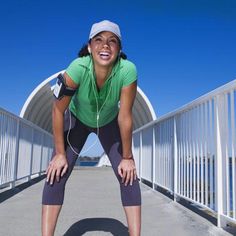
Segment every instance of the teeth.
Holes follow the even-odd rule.
[[[100,55],[103,56],[109,56],[109,53],[103,52],[101,52]]]

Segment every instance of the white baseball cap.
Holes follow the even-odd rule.
[[[96,23],[93,24],[89,35],[89,39],[93,38],[94,36],[103,31],[108,31],[114,33],[121,41],[121,34],[120,29],[118,25],[108,20],[103,20],[103,21]]]

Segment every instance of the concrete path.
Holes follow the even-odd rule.
[[[110,167],[98,168],[82,168],[74,170],[67,184],[65,200],[58,222],[55,236],[78,236],[82,235],[91,236],[109,235],[122,236],[128,236],[125,215],[120,200],[119,185]],[[218,228],[208,221],[200,216],[158,192],[154,191],[141,183],[143,204],[142,209],[142,236],[205,236],[209,235],[214,236],[223,236],[232,235],[223,230]],[[44,179],[21,191],[18,187],[18,193],[6,199],[6,195],[0,194],[0,236],[40,236],[41,197],[43,185],[45,180]]]

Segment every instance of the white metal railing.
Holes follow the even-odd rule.
[[[28,178],[28,181],[35,174],[40,174],[45,171],[51,156],[52,151],[53,143],[52,135],[35,125],[30,122],[12,114],[0,108],[0,188],[10,185],[12,187],[14,187],[16,181],[24,178]]]
[[[228,222],[236,223],[236,165],[235,161],[236,139],[236,80],[227,84],[199,98],[175,111],[168,114],[134,131],[133,136],[133,150],[138,171],[139,176],[143,181],[147,181],[155,190],[158,185],[173,194],[175,199],[180,197],[190,201],[217,214],[218,227],[222,227]]]

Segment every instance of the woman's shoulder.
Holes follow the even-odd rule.
[[[90,67],[89,66],[91,62],[91,60],[90,56],[85,56],[83,57],[79,57],[75,59],[70,63],[73,64],[76,66]]]
[[[125,59],[120,59],[120,67],[121,71],[122,71],[126,72],[131,70],[132,71],[136,71],[136,66],[132,61]]]
[[[128,86],[130,84],[137,80],[137,72],[136,67],[134,63],[126,59],[121,59],[120,62],[120,74],[119,72],[120,80],[118,81],[122,81],[122,87]]]
[[[86,71],[88,71],[89,67],[91,62],[90,62],[91,60],[89,56],[84,56],[86,57],[80,57],[73,60],[70,64],[66,70],[66,72],[74,82],[78,84],[82,82],[83,76]]]

